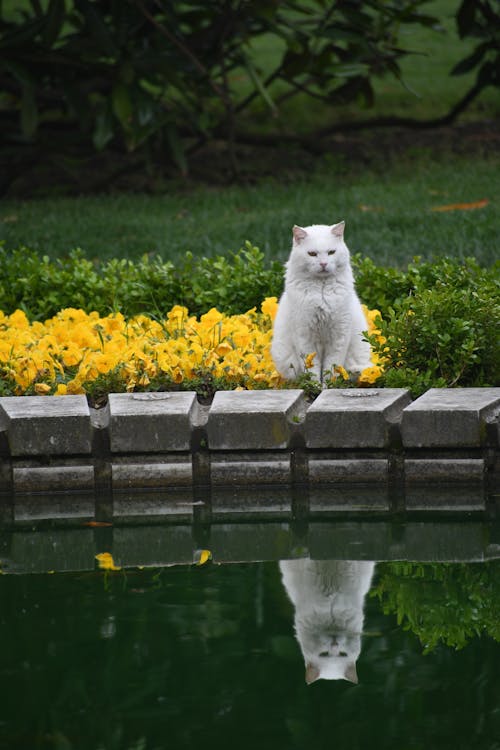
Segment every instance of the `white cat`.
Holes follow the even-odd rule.
[[[293,379],[305,371],[305,359],[308,354],[316,353],[311,370],[316,379],[323,384],[333,365],[341,366],[351,372],[360,372],[371,365],[369,343],[363,340],[363,333],[368,327],[360,302],[355,290],[349,251],[343,239],[345,222],[331,225],[315,225],[303,228],[294,225],[292,250],[286,266],[285,286],[275,319],[271,352],[277,370],[285,379]]]
[[[356,662],[360,652],[364,618],[363,612],[364,598],[370,587],[375,563],[367,561],[344,561],[338,560],[316,561],[308,559],[281,560],[280,565],[284,586],[295,608],[295,632],[305,661],[307,685],[318,679],[344,679],[354,683],[358,682]]]

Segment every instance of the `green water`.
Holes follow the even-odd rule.
[[[0,745],[1,749],[107,750],[168,750],[180,748],[228,748],[274,750],[305,748],[336,750],[366,748],[394,750],[440,749],[497,750],[500,742],[500,563],[424,565],[379,563],[365,607],[364,633],[358,665],[359,684],[321,680],[306,686],[303,659],[293,633],[293,610],[282,584],[277,562],[227,565],[179,566],[153,570],[0,576]]]

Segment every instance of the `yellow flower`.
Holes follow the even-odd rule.
[[[316,352],[312,352],[305,357],[305,368],[310,370],[313,366],[314,360],[316,356]]]
[[[382,369],[379,365],[375,365],[364,369],[360,375],[358,381],[358,385],[363,386],[367,385],[371,385],[376,382],[382,373]]]
[[[344,381],[348,381],[349,379],[349,375],[345,368],[339,365],[338,365],[334,367],[334,373],[341,377]]]
[[[36,383],[34,387],[35,392],[40,395],[44,395],[49,394],[51,390],[50,386],[45,383]]]
[[[267,297],[261,304],[261,310],[264,315],[268,315],[273,322],[277,313],[278,305],[278,301],[276,297]]]

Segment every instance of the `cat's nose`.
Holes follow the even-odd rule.
[[[322,270],[326,270],[328,263],[326,261],[322,261],[321,263],[320,261],[320,267],[321,265]]]

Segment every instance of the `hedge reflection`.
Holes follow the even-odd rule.
[[[430,564],[403,562],[379,564],[379,581],[371,593],[380,600],[384,614],[396,614],[398,625],[416,634],[427,652],[434,649],[440,642],[460,650],[475,636],[487,635],[500,642],[500,578],[499,561],[480,564],[466,564],[450,563]]]

